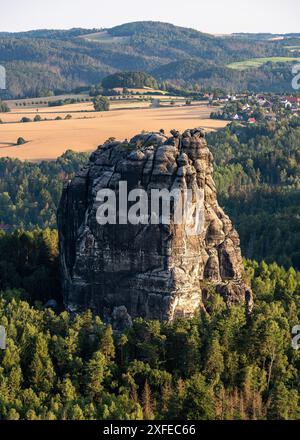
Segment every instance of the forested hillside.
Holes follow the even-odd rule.
[[[248,317],[243,306],[226,307],[221,297],[207,283],[208,297],[205,310],[201,310],[194,319],[177,321],[172,324],[138,320],[123,334],[116,333],[88,311],[73,318],[63,310],[58,265],[58,249],[56,225],[56,209],[63,184],[87,161],[87,155],[68,152],[53,162],[29,163],[8,159],[0,159],[0,220],[2,231],[0,235],[0,324],[7,330],[7,349],[0,351],[0,420],[75,419],[115,419],[224,420],[231,419],[286,420],[299,419],[300,352],[292,349],[292,327],[299,324],[300,314],[300,220],[299,216],[300,190],[300,125],[298,120],[284,120],[278,123],[268,122],[245,127],[235,123],[222,130],[206,135],[215,159],[215,177],[221,203],[239,231],[244,255],[252,259],[245,261],[247,282],[251,283],[254,295],[254,309]],[[55,312],[44,307],[49,299],[56,300]],[[13,230],[20,227],[31,231]]]
[[[226,66],[220,65],[216,65],[210,62],[204,62],[193,59],[189,59],[184,62],[180,61],[171,62],[155,69],[152,73],[159,81],[170,81],[175,84],[183,86],[193,85],[191,86],[199,85],[203,90],[207,89],[220,88],[228,92],[241,91],[249,91],[258,93],[264,91],[278,93],[290,92],[292,77],[291,72],[293,63],[289,62],[276,63],[268,62],[257,68],[253,68],[242,70],[234,70]]]
[[[76,153],[69,151],[55,161],[45,161],[40,164],[20,161],[15,159],[4,158],[0,159],[0,221],[2,229],[11,231],[16,228],[20,228],[31,229],[37,226],[44,228],[49,227],[56,228],[56,211],[60,198],[64,182],[73,177],[75,172],[79,170],[83,164],[87,161],[88,155],[84,153]]]
[[[252,126],[243,127],[234,123],[222,130],[208,135],[208,141],[215,158],[216,165],[215,178],[219,192],[220,201],[236,226],[240,235],[243,254],[246,257],[271,262],[275,261],[286,266],[300,267],[300,218],[299,214],[300,190],[300,127],[299,120],[274,123],[263,123]]]
[[[100,31],[94,30],[74,29],[67,31],[43,30],[19,33],[0,33],[0,64],[7,68],[8,93],[11,97],[42,96],[51,92],[69,91],[79,87],[98,84],[106,75],[121,71],[142,71],[153,74],[158,80],[171,81],[181,84],[200,84],[205,88],[210,77],[210,86],[227,88],[274,91],[287,90],[287,77],[291,75],[291,67],[284,63],[279,67],[273,64],[242,72],[231,71],[225,66],[229,63],[246,60],[250,58],[279,56],[293,56],[282,42],[265,40],[253,42],[247,35],[238,38],[233,36],[217,37],[193,30],[157,22],[131,23]],[[223,77],[228,77],[229,82],[224,81]],[[288,86],[290,90],[290,79]]]
[[[58,315],[49,309],[31,308],[27,302],[16,299],[17,291],[2,292],[0,300],[0,323],[6,327],[8,334],[7,349],[0,351],[0,419],[16,420],[57,419],[119,419],[222,420],[231,419],[286,420],[299,419],[300,352],[291,348],[291,327],[299,322],[300,292],[300,274],[292,270],[286,272],[275,264],[270,266],[247,262],[247,269],[256,297],[255,308],[250,318],[246,319],[243,307],[227,308],[218,294],[213,294],[208,305],[209,314],[202,310],[193,320],[178,320],[172,324],[161,324],[157,321],[136,320],[132,328],[124,334],[113,334],[110,326],[106,326],[89,312],[77,316],[73,319],[65,312]]]

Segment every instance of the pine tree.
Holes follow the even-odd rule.
[[[152,395],[150,387],[148,382],[146,379],[142,395],[142,404],[144,419],[149,420],[150,420],[154,419],[153,406]]]
[[[110,325],[109,325],[105,327],[102,338],[101,337],[100,349],[101,351],[104,355],[108,363],[114,359],[115,355],[115,347],[114,343],[112,326]]]
[[[300,416],[299,405],[299,393],[295,390],[289,391],[283,383],[279,381],[275,387],[271,394],[270,398],[271,402],[268,411],[267,415],[268,419],[275,420],[291,420],[296,419]]]
[[[165,382],[162,389],[161,402],[161,414],[162,416],[166,416],[168,411],[169,404],[171,399],[173,390],[172,389],[172,385],[170,381],[166,381],[168,382]]]
[[[215,418],[214,403],[212,391],[206,385],[204,377],[199,373],[191,378],[188,382],[183,408],[185,413],[188,420],[211,420]]]
[[[54,385],[55,373],[51,358],[48,351],[48,346],[46,337],[42,335],[38,335],[35,346],[35,349],[32,361],[30,365],[30,377],[31,383],[34,389],[38,392],[42,391],[49,392]]]
[[[209,346],[206,358],[205,367],[204,373],[207,378],[216,384],[220,380],[220,376],[224,370],[224,361],[221,347],[219,341],[215,336],[212,340]]]
[[[98,351],[99,352],[95,352],[93,356],[88,362],[85,369],[85,382],[87,394],[89,396],[92,398],[99,398],[103,389],[103,383],[106,367],[107,366],[106,359],[103,353]]]

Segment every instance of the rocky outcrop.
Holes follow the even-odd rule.
[[[252,304],[252,292],[243,280],[244,272],[238,235],[229,218],[218,205],[215,185],[213,179],[213,158],[201,129],[192,129],[181,134],[174,130],[168,138],[163,131],[156,133],[143,133],[136,136],[129,142],[107,142],[91,155],[89,163],[65,186],[58,211],[58,219],[60,243],[60,256],[65,306],[74,312],[90,308],[107,322],[113,322],[117,328],[120,321],[129,326],[133,317],[171,321],[178,317],[189,317],[205,305],[213,290],[222,295],[227,304],[244,303],[249,310]],[[112,224],[100,225],[97,220],[97,213],[101,202],[97,200],[98,191],[105,188],[113,189],[117,199],[120,194],[119,181],[127,181],[128,190],[143,189],[149,194],[152,189],[184,190],[190,189],[192,193],[203,195],[201,200],[193,196],[190,209],[182,224],[175,224],[173,204],[170,224]],[[196,235],[191,233],[191,226],[198,222],[202,224]]]

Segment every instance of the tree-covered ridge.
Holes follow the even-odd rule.
[[[300,119],[296,117],[278,122],[264,122],[252,125],[244,126],[238,123],[233,123],[221,130],[208,134],[208,141],[215,157],[215,161],[217,165],[224,165],[230,163],[241,163],[243,167],[251,160],[255,169],[259,168],[261,172],[261,182],[269,184],[279,184],[285,186],[299,187],[299,173],[298,166],[300,158],[299,150],[300,146]],[[255,185],[256,180],[252,179]],[[284,176],[286,171],[288,176]]]
[[[56,227],[56,211],[60,198],[64,182],[73,177],[76,172],[87,162],[88,155],[84,153],[76,153],[69,151],[55,161],[44,161],[38,164],[11,159],[6,158],[0,159],[0,220],[1,228],[10,230],[15,228],[22,227],[28,229],[38,226],[45,228],[48,227]]]
[[[263,91],[277,93],[287,93],[291,91],[292,72],[292,68],[295,62],[283,62],[279,63],[267,62],[259,67],[242,70],[234,70],[224,65],[216,64],[209,60],[206,61],[194,59],[188,59],[183,62],[179,61],[171,62],[155,68],[152,73],[158,80],[171,82],[172,84],[176,84],[188,87],[199,87],[204,91],[213,88],[220,88],[230,93],[233,91],[249,91],[259,93]]]
[[[45,310],[30,307],[26,302],[11,298],[11,291],[2,292],[0,302],[0,325],[4,325],[7,331],[7,349],[0,352],[0,419],[143,419],[266,419],[299,419],[300,352],[291,348],[291,328],[299,323],[300,289],[300,274],[292,270],[286,271],[275,264],[267,265],[248,261],[246,266],[256,297],[255,306],[251,316],[247,319],[243,307],[236,306],[228,309],[221,298],[213,292],[207,307],[209,314],[203,310],[193,320],[179,320],[172,324],[164,324],[154,321],[136,320],[132,328],[122,335],[112,333],[111,327],[103,324],[100,319],[87,312],[72,318],[65,312],[57,315],[49,309]]]
[[[268,122],[245,127],[234,123],[223,130],[208,135],[208,140],[216,162],[215,177],[221,203],[237,228],[240,235],[243,255],[247,257],[270,262],[275,261],[288,267],[293,266],[299,268],[300,260],[300,224],[299,211],[300,189],[300,122],[296,119],[289,121],[282,121],[278,123]]]
[[[30,31],[18,32],[0,32],[0,37],[8,38],[12,37],[19,38],[35,38],[56,40],[59,39],[61,40],[90,34],[99,31],[99,29],[89,29],[77,28],[73,28],[68,30],[54,29],[39,29]]]
[[[217,37],[213,35],[203,33],[196,30],[176,26],[171,24],[151,21],[135,22],[117,26],[108,30],[108,34],[119,37],[130,37],[130,42],[136,50],[146,50],[148,55],[163,57],[174,54],[181,55],[186,59],[193,57],[217,61],[223,61],[227,58],[239,58],[245,54],[249,55],[252,52],[262,55],[262,53],[280,52],[284,52],[281,45],[275,42],[269,42],[270,44],[259,42],[255,45],[246,39],[237,39],[230,37]]]
[[[107,89],[120,88],[118,87],[125,88],[140,88],[145,87],[154,88],[158,88],[158,85],[155,79],[150,75],[143,72],[119,72],[104,78],[102,81],[103,88]]]
[[[55,300],[60,306],[62,303],[62,299],[60,283],[60,275],[58,259],[58,234],[56,230],[37,228],[31,231],[17,230],[10,234],[2,232],[0,232],[0,291],[10,290],[13,296],[17,295],[19,297],[26,300],[31,304],[44,304],[51,300]]]
[[[290,66],[265,65],[259,69],[242,72],[233,71],[225,66],[229,63],[260,57],[291,56],[287,48],[279,42],[271,41],[256,41],[254,45],[250,38],[218,37],[164,23],[148,22],[127,24],[103,31],[75,29],[67,31],[43,30],[21,33],[0,33],[0,64],[7,68],[8,90],[11,97],[42,96],[49,92],[70,91],[77,87],[96,85],[107,75],[125,71],[141,71],[152,74],[159,80],[171,80],[176,83],[193,84],[215,87],[225,86],[228,90],[235,86],[235,90],[241,89],[258,90],[274,90],[274,82],[280,90],[290,89],[291,73]],[[180,68],[184,64],[194,62],[192,70]],[[289,82],[287,87],[287,77]]]

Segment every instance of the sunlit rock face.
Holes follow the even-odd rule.
[[[174,130],[169,138],[164,132],[139,134],[128,142],[107,142],[91,155],[89,162],[64,189],[58,212],[58,219],[60,242],[60,257],[65,305],[69,311],[76,312],[90,308],[107,322],[111,322],[118,328],[120,319],[128,326],[134,317],[171,321],[179,317],[190,317],[206,305],[210,296],[216,291],[223,296],[227,306],[243,302],[249,311],[252,304],[252,292],[243,280],[244,272],[238,235],[229,218],[218,205],[215,184],[213,178],[213,158],[201,129],[192,129],[181,134]],[[171,203],[170,224],[155,224],[119,224],[119,216],[120,182],[126,182],[128,191],[142,188],[150,196],[151,190],[176,190],[183,193],[187,190],[193,195],[180,225],[175,222],[175,206]],[[117,224],[100,225],[97,216],[101,203],[97,194],[104,189],[112,189],[116,195],[117,205]],[[153,205],[149,204],[149,220]],[[134,203],[129,201],[129,209]]]

